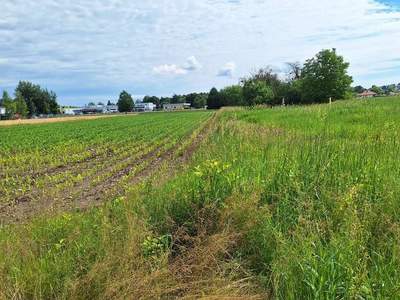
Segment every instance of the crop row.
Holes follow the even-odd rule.
[[[5,135],[15,129],[15,135],[12,140],[2,140],[3,145],[15,145],[12,147],[2,147],[2,163],[0,171],[0,204],[17,204],[22,201],[39,202],[45,199],[57,201],[79,201],[90,196],[98,199],[99,195],[110,190],[119,190],[120,181],[126,184],[134,178],[137,172],[167,151],[176,147],[202,123],[209,117],[210,113],[184,113],[180,114],[159,114],[129,117],[113,118],[88,122],[84,121],[66,125],[63,131],[58,126],[45,125],[22,128],[26,131],[36,134],[34,139],[30,141],[34,147],[30,150],[23,145],[16,143],[21,134],[21,127],[9,128]],[[37,134],[44,134],[42,148],[35,142],[38,138]],[[77,132],[77,137],[73,138],[71,132]],[[57,144],[50,147],[49,140]],[[24,144],[24,136],[19,142]],[[45,131],[42,126],[46,127]]]

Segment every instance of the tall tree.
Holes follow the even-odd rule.
[[[52,91],[51,90],[49,94],[46,90],[46,93],[48,93],[48,98],[49,112],[52,114],[59,114],[60,112],[60,108],[57,102],[57,95]]]
[[[0,98],[0,105],[3,106],[5,102],[10,101],[13,99],[10,97],[8,92],[7,91],[3,91],[2,96],[2,98]]]
[[[17,113],[22,117],[26,117],[28,115],[29,111],[28,112],[28,107],[24,99],[20,93],[17,93],[16,96],[15,101],[14,99],[16,112]]]
[[[273,104],[274,97],[274,93],[272,87],[268,85],[266,81],[250,79],[245,81],[243,87],[243,95],[246,105],[251,106],[263,104]]]
[[[42,114],[50,114],[48,113],[57,114],[59,111],[59,106],[57,102],[57,98],[56,94],[52,91],[48,91],[47,89],[43,89],[39,86],[27,81],[20,81],[17,87],[16,86],[15,94],[19,93],[24,99],[28,107],[29,115]]]
[[[133,111],[134,107],[134,103],[133,99],[131,95],[125,91],[122,91],[119,97],[118,104],[117,102],[119,112],[129,112]]]
[[[345,62],[343,57],[336,53],[336,49],[330,50],[323,50],[317,54],[314,58],[307,60],[303,67],[301,79],[302,81],[302,101],[305,103],[320,102],[324,102],[331,98],[335,100],[345,98],[348,91],[350,91],[350,87],[353,81],[351,76],[348,75],[349,63]]]
[[[207,101],[207,105],[209,109],[218,109],[222,107],[222,103],[218,90],[214,87],[210,90]]]
[[[220,95],[224,106],[239,106],[244,105],[243,92],[243,88],[239,85],[233,85],[224,88],[220,91]]]

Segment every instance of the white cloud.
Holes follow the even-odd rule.
[[[244,76],[254,69],[270,65],[281,67],[281,63],[292,61],[303,61],[322,49],[336,47],[352,65],[350,71],[357,83],[368,85],[374,82],[399,81],[400,67],[399,55],[400,43],[400,11],[394,10],[375,0],[353,0],[349,6],[349,0],[304,0],[292,1],[270,0],[208,0],[140,1],[118,0],[79,0],[73,1],[51,0],[32,1],[20,0],[1,0],[0,38],[0,67],[1,88],[13,89],[19,80],[30,80],[55,90],[61,97],[86,97],[89,93],[109,95],[125,89],[138,94],[167,94],[206,90],[215,84],[215,74],[222,76],[216,83],[222,85],[236,82],[236,76]],[[236,63],[219,69],[228,58]],[[155,73],[170,76],[154,76]]]
[[[195,56],[192,56],[188,57],[186,64],[184,67],[184,69],[190,71],[194,71],[202,68],[202,66]]]
[[[184,69],[174,64],[163,64],[165,65],[160,65],[153,68],[153,72],[160,75],[182,75],[187,74],[187,70]]]
[[[199,62],[195,56],[190,56],[189,58],[188,56],[186,63],[182,66],[181,66],[174,64],[165,64],[154,67],[153,68],[153,72],[160,75],[184,75],[188,73],[188,72],[195,71],[202,68],[202,66]]]
[[[226,77],[233,77],[234,71],[235,73],[236,65],[234,62],[228,62],[218,71],[217,76]]]

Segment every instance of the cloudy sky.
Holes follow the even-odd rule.
[[[321,49],[335,47],[351,64],[351,71],[356,83],[366,85],[400,82],[400,0],[388,1],[356,0],[157,0],[148,1],[127,0],[1,0],[0,37],[0,89],[12,92],[19,80],[29,80],[56,91],[62,104],[82,104],[91,101],[115,99],[123,88],[135,95],[168,95],[193,91],[207,91],[213,86],[220,87],[238,82],[239,78],[260,67],[269,65],[283,71],[285,62],[302,61],[312,56]]]

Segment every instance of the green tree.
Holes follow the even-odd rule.
[[[374,92],[379,95],[383,95],[384,93],[384,92],[382,88],[375,85],[373,85],[370,90],[373,92]]]
[[[24,99],[27,105],[30,116],[37,114],[50,114],[48,113],[57,114],[59,111],[59,106],[57,102],[57,98],[56,94],[52,91],[48,91],[47,89],[43,89],[39,86],[27,81],[20,81],[17,87],[16,86],[15,94],[19,93]]]
[[[28,112],[28,107],[24,99],[20,93],[17,93],[14,102],[15,102],[15,106],[16,114],[17,112],[20,116],[25,117],[28,115],[29,111]]]
[[[16,107],[15,102],[9,95],[7,91],[3,91],[3,94],[0,102],[3,107],[5,107],[6,111],[6,116],[8,119],[13,118],[16,112]]]
[[[220,91],[220,93],[222,100],[224,106],[239,106],[244,105],[243,92],[243,88],[239,85],[234,85],[226,87]]]
[[[185,101],[186,103],[190,103],[193,108],[194,106],[193,104],[197,96],[197,93],[191,93],[184,96],[185,97]]]
[[[161,107],[165,104],[167,104],[172,103],[172,101],[171,103],[172,99],[168,97],[161,97],[160,100],[160,107]]]
[[[173,101],[170,103],[184,103],[186,99],[185,100],[185,96],[181,95],[174,94],[171,101]]]
[[[357,94],[358,94],[362,93],[366,90],[363,86],[359,85],[357,86],[356,86],[353,88],[353,92]]]
[[[57,102],[57,96],[53,91],[47,92],[46,90],[47,96],[48,94],[47,99],[49,107],[49,112],[52,114],[59,114],[60,112],[60,108]]]
[[[196,94],[192,102],[191,103],[192,107],[197,108],[204,108],[207,104],[208,94],[206,93],[199,93],[201,94]]]
[[[0,106],[4,106],[4,103],[8,101],[12,100],[12,99],[9,95],[7,91],[3,91],[2,98],[0,98]]]
[[[155,104],[158,109],[161,105],[161,101],[160,98],[159,98],[155,96],[145,96],[143,99],[143,103],[151,103]]]
[[[257,81],[261,81],[271,88],[273,94],[272,99],[268,100],[268,104],[280,104],[282,99],[284,96],[285,87],[285,83],[281,80],[279,78],[278,74],[273,71],[271,67],[268,67],[260,69],[256,73],[252,74],[250,80]]]
[[[388,85],[386,88],[385,94],[389,95],[396,92],[397,90],[396,85],[394,84],[390,84],[392,85]]]
[[[209,109],[217,109],[221,108],[223,104],[222,103],[220,95],[218,91],[214,86],[210,91],[210,92],[207,99],[207,105]]]
[[[245,81],[243,87],[243,93],[244,101],[246,105],[251,106],[262,104],[273,104],[274,96],[273,89],[268,85],[266,81],[263,81],[251,79]]]
[[[129,112],[133,111],[134,107],[134,103],[133,99],[131,95],[125,91],[122,91],[119,97],[118,104],[117,102],[119,112]]]
[[[295,80],[285,84],[284,88],[285,86],[284,92],[282,98],[284,98],[286,104],[293,105],[300,104],[302,101],[302,89],[301,80]]]
[[[342,56],[337,55],[336,49],[330,50],[323,50],[317,54],[314,58],[307,60],[303,67],[301,75],[302,87],[302,103],[325,102],[331,97],[333,100],[344,99],[353,81],[351,76],[348,75],[349,63],[345,62]]]

